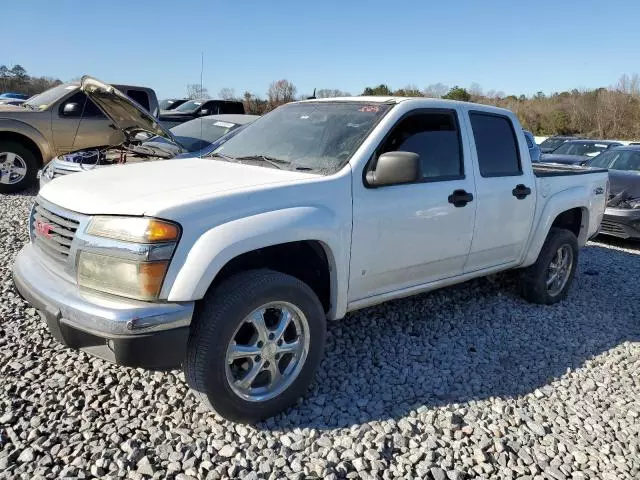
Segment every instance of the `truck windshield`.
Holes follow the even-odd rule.
[[[340,169],[350,158],[371,130],[390,109],[392,105],[379,103],[373,104],[362,102],[305,102],[285,105],[280,107],[249,125],[234,137],[212,152],[211,156],[220,159],[257,162],[261,166],[282,168],[294,170],[308,170],[323,174],[331,174]]]
[[[175,111],[178,112],[190,112],[194,111],[198,108],[203,104],[203,101],[195,100],[189,100],[176,108]]]
[[[77,85],[63,84],[45,91],[40,94],[34,96],[25,102],[23,104],[34,109],[39,110],[43,110],[73,90],[74,91],[79,88]]]

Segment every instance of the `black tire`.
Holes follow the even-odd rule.
[[[0,141],[0,154],[4,152],[14,153],[23,159],[27,168],[27,172],[23,179],[17,183],[9,184],[0,183],[0,193],[4,194],[9,193],[14,193],[22,191],[36,183],[37,173],[40,167],[38,160],[33,152],[25,146],[17,142],[11,141]]]
[[[189,386],[205,405],[229,420],[245,423],[252,423],[272,416],[284,410],[307,392],[323,354],[326,332],[326,318],[320,302],[309,286],[292,276],[269,270],[252,270],[240,273],[226,280],[213,290],[208,292],[203,300],[197,306],[192,325],[184,368],[185,377]],[[309,347],[306,359],[298,375],[288,388],[276,397],[260,402],[246,400],[233,392],[226,375],[226,350],[238,326],[251,312],[272,301],[286,301],[296,306],[306,317],[309,328]]]
[[[535,263],[527,268],[523,269],[521,277],[521,292],[523,297],[528,301],[533,303],[550,305],[556,303],[565,299],[575,276],[577,265],[579,252],[577,239],[574,233],[568,230],[561,228],[551,228],[543,246]],[[547,287],[547,277],[550,265],[555,256],[557,251],[564,245],[568,246],[571,250],[573,255],[572,262],[568,278],[561,291],[552,296]]]

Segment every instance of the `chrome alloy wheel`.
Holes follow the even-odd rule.
[[[307,318],[298,307],[288,302],[280,301],[267,303],[252,312],[239,324],[227,348],[226,359],[226,375],[228,383],[235,394],[247,401],[262,402],[278,396],[289,387],[298,376],[304,365],[308,353],[310,337]]]
[[[559,247],[554,256],[548,268],[546,283],[547,289],[550,296],[556,296],[561,293],[568,281],[573,267],[573,251],[569,245],[566,244]]]
[[[27,167],[26,163],[22,157],[12,152],[0,152],[0,184],[16,184],[23,180],[27,174]]]

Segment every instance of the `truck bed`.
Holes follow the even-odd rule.
[[[571,175],[576,175],[607,172],[606,169],[591,168],[578,165],[566,165],[540,162],[540,163],[532,163],[534,173],[536,177],[566,176]]]

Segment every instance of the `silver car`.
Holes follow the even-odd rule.
[[[535,141],[535,138],[531,131],[523,130],[526,140],[532,162],[540,162],[541,158],[541,150],[539,146]]]

